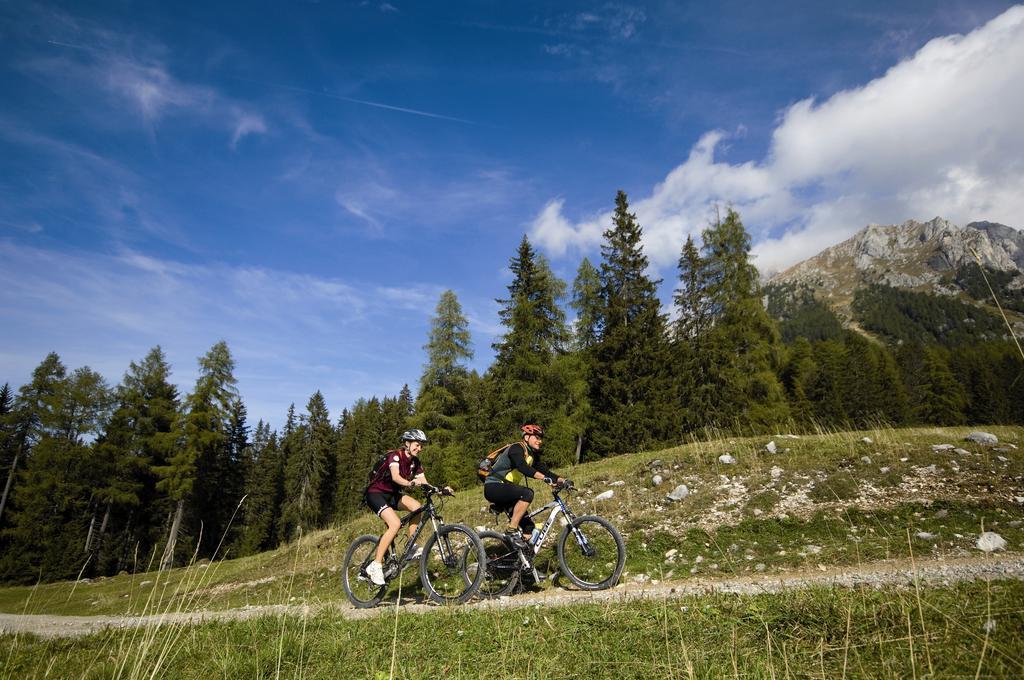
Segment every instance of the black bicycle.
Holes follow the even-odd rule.
[[[596,515],[576,516],[561,496],[576,490],[569,481],[566,485],[550,487],[554,500],[543,507],[530,513],[530,519],[536,518],[546,512],[551,512],[539,532],[524,551],[516,548],[507,535],[493,531],[484,531],[479,534],[487,556],[486,575],[479,592],[485,597],[497,597],[509,594],[527,577],[539,582],[542,578],[535,569],[534,562],[559,515],[564,517],[565,526],[555,545],[560,570],[571,583],[582,590],[600,590],[610,588],[618,582],[624,567],[626,554],[624,541],[613,525],[605,519]],[[510,513],[491,504],[491,511],[497,515]]]
[[[440,495],[451,495],[434,486],[423,486],[426,496],[423,506],[402,518],[401,525],[403,529],[418,517],[425,516],[430,522],[421,522],[400,553],[395,549],[405,532],[401,531],[388,549],[383,564],[385,585],[379,586],[372,583],[366,572],[367,565],[373,560],[380,536],[364,535],[356,538],[349,547],[343,561],[342,580],[345,593],[356,608],[368,608],[377,605],[382,599],[392,581],[408,566],[418,561],[420,581],[431,599],[442,604],[462,604],[475,595],[483,580],[484,573],[480,566],[484,560],[484,549],[479,537],[473,529],[461,524],[446,524],[439,513],[440,503],[435,506],[434,497]],[[434,531],[424,544],[421,557],[415,554],[418,541],[428,523]]]

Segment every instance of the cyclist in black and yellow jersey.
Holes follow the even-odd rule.
[[[541,426],[530,423],[520,427],[523,434],[522,440],[511,445],[497,457],[484,484],[484,495],[486,499],[500,509],[511,513],[507,534],[510,540],[519,548],[525,548],[535,525],[527,513],[535,492],[526,485],[528,479],[535,479],[551,485],[561,484],[567,481],[540,461],[540,453],[543,443],[544,430]]]

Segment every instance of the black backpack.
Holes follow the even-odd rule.
[[[387,452],[376,459],[368,471],[368,479],[367,484],[364,490],[364,494],[373,483],[383,478],[384,473],[387,468],[386,462],[391,455],[397,452],[397,450]]]

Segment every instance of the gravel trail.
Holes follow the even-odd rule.
[[[857,587],[911,587],[916,582],[922,585],[939,586],[974,580],[1024,579],[1024,555],[1004,555],[912,561],[908,559],[883,561],[853,566],[740,577],[698,578],[676,581],[626,583],[608,591],[590,592],[553,589],[464,605],[471,608],[495,608],[540,606],[560,606],[596,602],[621,602],[648,599],[654,600],[717,593],[753,594],[772,593],[815,586],[852,588]],[[358,619],[393,614],[394,606],[382,605],[372,610],[357,610],[346,604],[331,603],[316,605],[270,605],[227,610],[176,612],[147,616],[72,616],[0,614],[0,634],[30,633],[45,637],[70,637],[92,633],[108,628],[126,628],[155,625],[186,625],[206,622],[244,620],[262,616],[331,614],[350,619]],[[408,613],[428,613],[439,609],[434,605],[411,603],[401,605],[401,611]]]

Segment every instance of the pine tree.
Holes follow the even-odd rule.
[[[1002,396],[999,383],[994,370],[998,363],[997,355],[990,344],[980,346],[962,347],[951,357],[951,368],[958,382],[965,387],[968,399],[966,414],[967,422],[974,424],[987,424],[1007,422],[1008,417],[1005,400]]]
[[[7,418],[11,428],[10,435],[13,439],[9,446],[14,450],[0,502],[0,527],[11,524],[9,519],[5,521],[5,514],[20,472],[31,455],[34,448],[45,434],[52,433],[55,419],[54,413],[58,410],[57,400],[66,376],[66,369],[56,353],[50,352],[34,370],[30,382],[22,387]]]
[[[320,525],[324,502],[322,486],[328,459],[334,447],[334,432],[323,395],[318,391],[311,396],[307,405],[307,415],[297,431],[298,445],[289,451],[285,480],[285,502],[282,514],[282,521],[285,527],[285,535],[289,538],[296,538]]]
[[[134,445],[135,438],[130,417],[125,406],[124,385],[118,387],[119,403],[104,432],[98,439],[93,449],[93,470],[96,480],[94,493],[102,516],[93,541],[92,535],[86,544],[94,556],[93,565],[97,572],[105,574],[117,566],[119,545],[112,552],[105,537],[114,524],[114,531],[122,530],[127,522],[127,518],[139,508],[141,497],[149,470],[148,460],[137,455]],[[95,526],[95,513],[91,521]],[[121,539],[129,539],[122,534]]]
[[[9,576],[41,576],[47,580],[74,576],[89,561],[90,517],[94,507],[91,489],[98,481],[87,441],[98,433],[109,413],[110,392],[101,376],[86,367],[77,369],[68,376],[58,356],[52,353],[34,372],[32,381],[19,392],[19,400],[22,411],[22,422],[35,423],[34,431],[25,439],[33,444],[13,493],[10,527],[6,532],[11,544],[5,551],[3,569]]]
[[[813,405],[814,420],[820,424],[839,426],[847,421],[847,416],[844,402],[843,375],[845,364],[845,355],[843,345],[834,339],[813,343],[813,360],[816,368],[813,380],[806,389],[807,398]]]
[[[225,503],[235,506],[240,499],[220,496],[216,484],[219,480],[217,472],[221,459],[229,449],[230,414],[237,396],[233,374],[234,363],[226,343],[222,341],[215,344],[199,362],[200,373],[194,390],[185,400],[184,411],[175,426],[176,449],[165,465],[156,468],[160,478],[158,489],[166,494],[176,504],[165,549],[160,562],[161,569],[171,568],[174,560],[187,505],[191,504],[188,530],[191,536],[201,535],[201,553],[210,556],[220,540],[222,526],[209,527],[208,521],[219,525],[219,508]]]
[[[618,191],[612,227],[604,232],[601,269],[601,337],[592,354],[590,402],[593,414],[592,451],[599,456],[637,450],[674,437],[672,387],[668,367],[668,346],[665,321],[656,293],[658,283],[645,274],[649,262],[641,249],[641,229],[634,214],[630,214],[626,193]]]
[[[586,351],[596,345],[600,337],[602,304],[601,299],[601,286],[600,273],[585,257],[579,267],[573,284],[571,306],[575,311],[577,315],[573,330],[574,348],[578,351]]]
[[[602,306],[600,273],[585,257],[579,267],[573,284],[571,306],[577,315],[573,330],[573,352],[560,356],[558,370],[563,375],[562,382],[566,388],[566,419],[564,425],[576,439],[572,458],[573,463],[582,463],[584,442],[588,440],[593,426],[590,394],[593,366],[593,352],[599,341],[602,328]]]
[[[216,524],[219,537],[218,545],[234,546],[240,538],[241,526],[237,519],[245,494],[245,481],[251,461],[252,453],[249,440],[250,429],[247,423],[247,410],[240,396],[231,403],[226,440],[222,451],[215,464],[216,476],[219,481],[219,492],[222,500],[215,504]]]
[[[19,450],[16,434],[16,420],[14,410],[14,397],[7,382],[0,391],[0,479],[4,485],[0,502],[0,528],[3,528],[3,510],[15,474]],[[4,545],[0,538],[0,546]]]
[[[555,276],[545,258],[534,251],[525,235],[509,265],[514,278],[508,287],[509,297],[498,301],[502,306],[499,315],[506,332],[494,346],[496,357],[487,374],[492,429],[490,440],[496,444],[515,434],[522,423],[532,421],[546,425],[545,457],[551,463],[561,456],[568,460],[577,446],[577,434],[567,412],[569,388],[576,376],[572,373],[578,366],[561,358],[568,348],[569,334],[564,313],[558,302],[566,296],[567,285]],[[481,452],[477,451],[466,463],[466,470],[471,471]]]
[[[921,391],[915,415],[920,422],[938,425],[959,425],[965,421],[965,410],[967,406],[967,398],[964,388],[955,378],[950,370],[947,350],[937,346],[925,347],[923,354]]]
[[[136,553],[144,559],[165,540],[169,517],[173,514],[174,503],[165,493],[156,489],[160,478],[157,470],[167,465],[175,450],[176,438],[174,427],[178,418],[179,398],[177,387],[170,383],[171,369],[160,346],[155,346],[139,364],[132,362],[124,377],[121,393],[123,413],[131,432],[131,453],[139,459],[146,461],[148,468],[145,475],[137,513],[129,515],[125,529],[124,551],[116,568],[118,572],[136,558]],[[138,550],[134,550],[133,542],[138,545]]]
[[[789,399],[791,415],[793,419],[797,424],[806,428],[814,423],[814,406],[809,398],[809,392],[816,379],[818,368],[813,358],[811,345],[806,338],[798,337],[789,349],[786,361],[781,377]]]
[[[709,373],[697,389],[697,402],[706,407],[710,421],[723,425],[740,425],[763,429],[788,419],[788,410],[782,387],[777,377],[782,359],[782,348],[777,328],[763,307],[756,268],[749,262],[750,239],[736,211],[729,209],[724,220],[719,220],[703,232],[703,254],[707,309],[711,324],[706,341],[701,343],[700,352],[708,357],[701,360]]]
[[[709,395],[700,387],[709,383],[711,372],[709,364],[711,357],[705,346],[711,319],[709,311],[710,300],[708,286],[708,263],[702,259],[692,237],[688,235],[678,260],[679,284],[673,297],[676,314],[676,320],[673,326],[673,357],[675,398],[678,410],[678,425],[682,431],[692,431],[706,424],[711,405],[705,402]]]
[[[296,416],[294,403],[291,403],[287,412],[285,423],[279,441],[284,476],[282,482],[282,487],[287,495],[287,477],[289,468],[293,463],[293,459],[300,455],[302,433],[299,424],[298,417]],[[286,522],[283,516],[283,506],[288,500],[286,495],[282,503],[282,515],[277,523],[277,542],[281,544],[290,540],[293,527]]]
[[[468,324],[455,293],[449,289],[443,293],[437,306],[428,341],[424,348],[427,353],[427,361],[420,382],[420,390],[415,406],[415,424],[426,432],[431,442],[423,454],[425,464],[429,466],[432,477],[458,486],[467,479],[462,469],[465,465],[463,443],[455,436],[465,412],[464,395],[468,373],[464,363],[472,358]]]
[[[276,547],[277,526],[284,495],[284,472],[281,453],[276,434],[261,419],[257,425],[251,445],[252,457],[245,488],[247,498],[243,508],[242,530],[239,545],[239,554],[246,555]]]
[[[678,314],[673,329],[676,341],[697,341],[707,332],[710,318],[710,299],[708,287],[708,264],[701,257],[692,237],[688,235],[681,252],[678,264],[679,274],[679,286],[672,297]]]
[[[893,426],[905,425],[909,421],[910,415],[909,398],[895,358],[892,352],[886,346],[874,346],[873,350],[877,353],[878,357],[875,363],[877,370],[875,383],[877,391],[876,408],[882,420]]]

